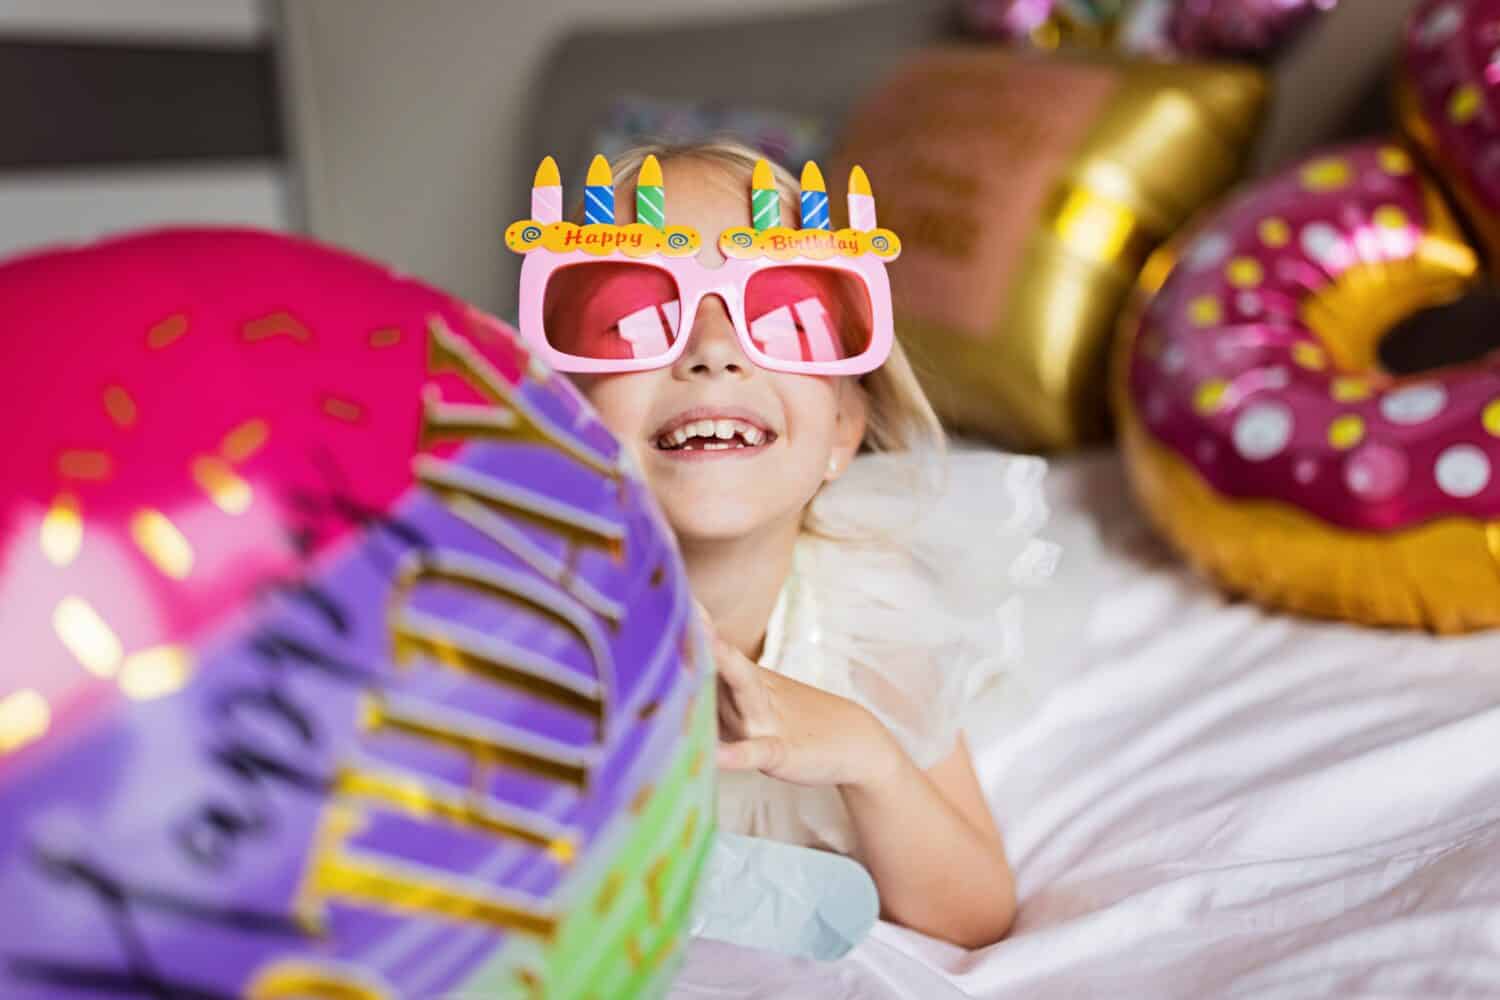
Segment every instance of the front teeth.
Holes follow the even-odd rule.
[[[691,422],[662,437],[659,442],[660,446],[667,448],[680,448],[689,440],[695,438],[707,439],[702,447],[706,450],[719,450],[735,446],[732,442],[736,436],[743,440],[746,446],[755,447],[765,442],[767,435],[756,427],[742,421],[731,419],[709,420],[705,419]]]

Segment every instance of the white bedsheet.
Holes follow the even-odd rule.
[[[1026,625],[1041,638],[1029,649],[1057,666],[1058,686],[1039,711],[1015,725],[990,724],[970,733],[979,769],[1017,872],[1022,907],[1013,935],[991,948],[969,954],[884,923],[851,957],[819,966],[703,941],[693,942],[673,995],[678,1000],[739,997],[878,998],[1141,997],[1500,996],[1500,632],[1451,640],[1304,621],[1224,601],[1154,542],[1126,497],[1122,474],[1113,456],[1088,456],[1053,464],[1053,537],[1066,545],[1057,602],[1032,613]]]

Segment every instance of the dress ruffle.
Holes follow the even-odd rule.
[[[1021,715],[1046,688],[1046,665],[1027,661],[1022,633],[1024,591],[1044,584],[1057,564],[1059,548],[1037,536],[1049,516],[1042,489],[1047,465],[1040,458],[964,450],[933,458],[904,453],[861,456],[814,500],[810,520],[813,529],[799,541],[793,569],[769,626],[762,665],[863,704],[881,719],[919,766],[931,767],[951,753],[972,707],[983,701],[987,724]],[[721,782],[720,823],[724,829],[849,852],[853,835],[837,789],[797,787],[755,774],[726,774]]]

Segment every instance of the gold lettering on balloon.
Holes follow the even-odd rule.
[[[427,464],[425,460],[418,465],[417,478],[441,496],[451,512],[499,545],[541,577],[557,586],[593,614],[615,627],[623,620],[624,608],[619,602],[604,595],[587,580],[576,573],[579,541],[601,548],[618,559],[623,551],[623,530],[611,521],[603,525],[604,536],[597,534],[596,522],[586,516],[584,520],[558,520],[558,505],[536,507],[516,504],[518,491],[505,488],[481,501],[457,486],[442,474],[447,470],[461,472],[460,478],[468,478],[467,471],[442,463]],[[514,524],[516,520],[534,523],[545,522],[569,541],[562,559],[532,540]],[[504,516],[499,511],[508,511],[512,516]]]
[[[423,485],[443,498],[453,512],[487,533],[485,526],[470,515],[466,507],[457,501],[466,500],[507,517],[540,527],[561,536],[572,545],[601,548],[617,559],[623,555],[624,529],[618,522],[580,510],[517,486],[498,481],[472,469],[428,456],[422,456],[414,462],[415,477]]]
[[[470,387],[511,416],[496,415],[491,420],[476,424],[466,407],[461,412],[429,395],[425,401],[420,440],[423,447],[442,440],[473,437],[482,429],[485,437],[548,445],[598,473],[616,480],[622,478],[622,469],[617,461],[601,456],[559,427],[520,393],[470,344],[453,334],[440,318],[434,318],[430,326],[428,372],[453,374],[464,380]]]
[[[334,779],[333,791],[340,798],[378,803],[409,816],[433,820],[499,837],[513,838],[545,849],[557,859],[570,858],[573,833],[541,816],[505,807],[498,802],[460,790],[445,790],[408,772],[349,766],[339,770]]]
[[[390,630],[396,664],[407,665],[415,658],[426,657],[445,667],[516,689],[589,716],[601,728],[605,717],[604,680],[613,676],[612,658],[606,636],[585,609],[541,580],[463,553],[439,552],[413,556],[398,573]],[[439,583],[531,611],[573,632],[589,650],[595,676],[589,679],[545,656],[468,627],[454,625],[410,608],[412,590],[426,583]]]
[[[295,908],[296,917],[313,933],[326,933],[328,903],[333,902],[399,914],[428,917],[550,937],[557,925],[555,917],[540,911],[534,900],[478,882],[457,877],[427,866],[392,859],[350,848],[348,842],[362,830],[366,818],[361,810],[340,804],[325,808],[317,834],[315,856],[299,887]]]
[[[293,959],[278,961],[260,970],[246,988],[245,1000],[395,1000],[395,994],[384,985],[375,981],[363,970]]]
[[[363,731],[396,733],[435,744],[463,755],[477,768],[486,769],[505,765],[546,779],[579,787],[585,784],[590,760],[588,755],[572,747],[498,723],[480,723],[441,709],[372,696],[366,699],[360,722]]]
[[[539,813],[509,806],[489,794],[499,768],[511,768],[574,790],[586,787],[603,739],[615,666],[605,629],[623,620],[624,609],[575,573],[577,555],[593,550],[618,559],[624,553],[624,524],[455,462],[424,454],[414,461],[415,478],[452,514],[517,558],[521,566],[463,551],[425,548],[409,552],[397,570],[386,623],[394,660],[403,671],[426,666],[458,673],[576,711],[594,722],[598,742],[577,747],[426,700],[368,693],[361,704],[357,745],[368,751],[373,741],[414,740],[461,755],[470,766],[465,788],[414,770],[376,765],[363,753],[338,767],[294,905],[297,920],[314,932],[326,928],[329,903],[486,926],[551,939],[559,919],[545,901],[396,857],[357,840],[372,809],[539,847],[558,865],[572,864],[578,849],[578,832]],[[421,440],[494,440],[543,445],[622,486],[625,478],[621,465],[596,453],[540,412],[471,346],[434,320],[429,341],[429,372],[456,374],[492,405],[453,404],[429,394],[423,408]],[[567,631],[587,650],[590,673],[423,607],[421,597],[439,589],[522,611]],[[293,996],[299,982],[308,996],[356,1000],[385,1000],[381,994],[350,992],[360,986],[318,966],[277,965],[261,975],[265,999]],[[564,542],[564,556],[557,556],[522,528]]]

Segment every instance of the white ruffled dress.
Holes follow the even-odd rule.
[[[1047,687],[1047,664],[1028,660],[1020,631],[1023,593],[1051,577],[1060,551],[1037,536],[1048,516],[1042,488],[1046,465],[1040,458],[987,451],[954,451],[939,459],[910,453],[862,455],[813,501],[812,523],[820,530],[803,535],[767,629],[761,665],[862,704],[884,722],[919,766],[932,767],[952,751],[975,706],[983,703],[985,725],[1014,724]],[[799,787],[754,772],[720,774],[719,823],[723,830],[849,853],[855,848],[852,826],[836,787]]]

